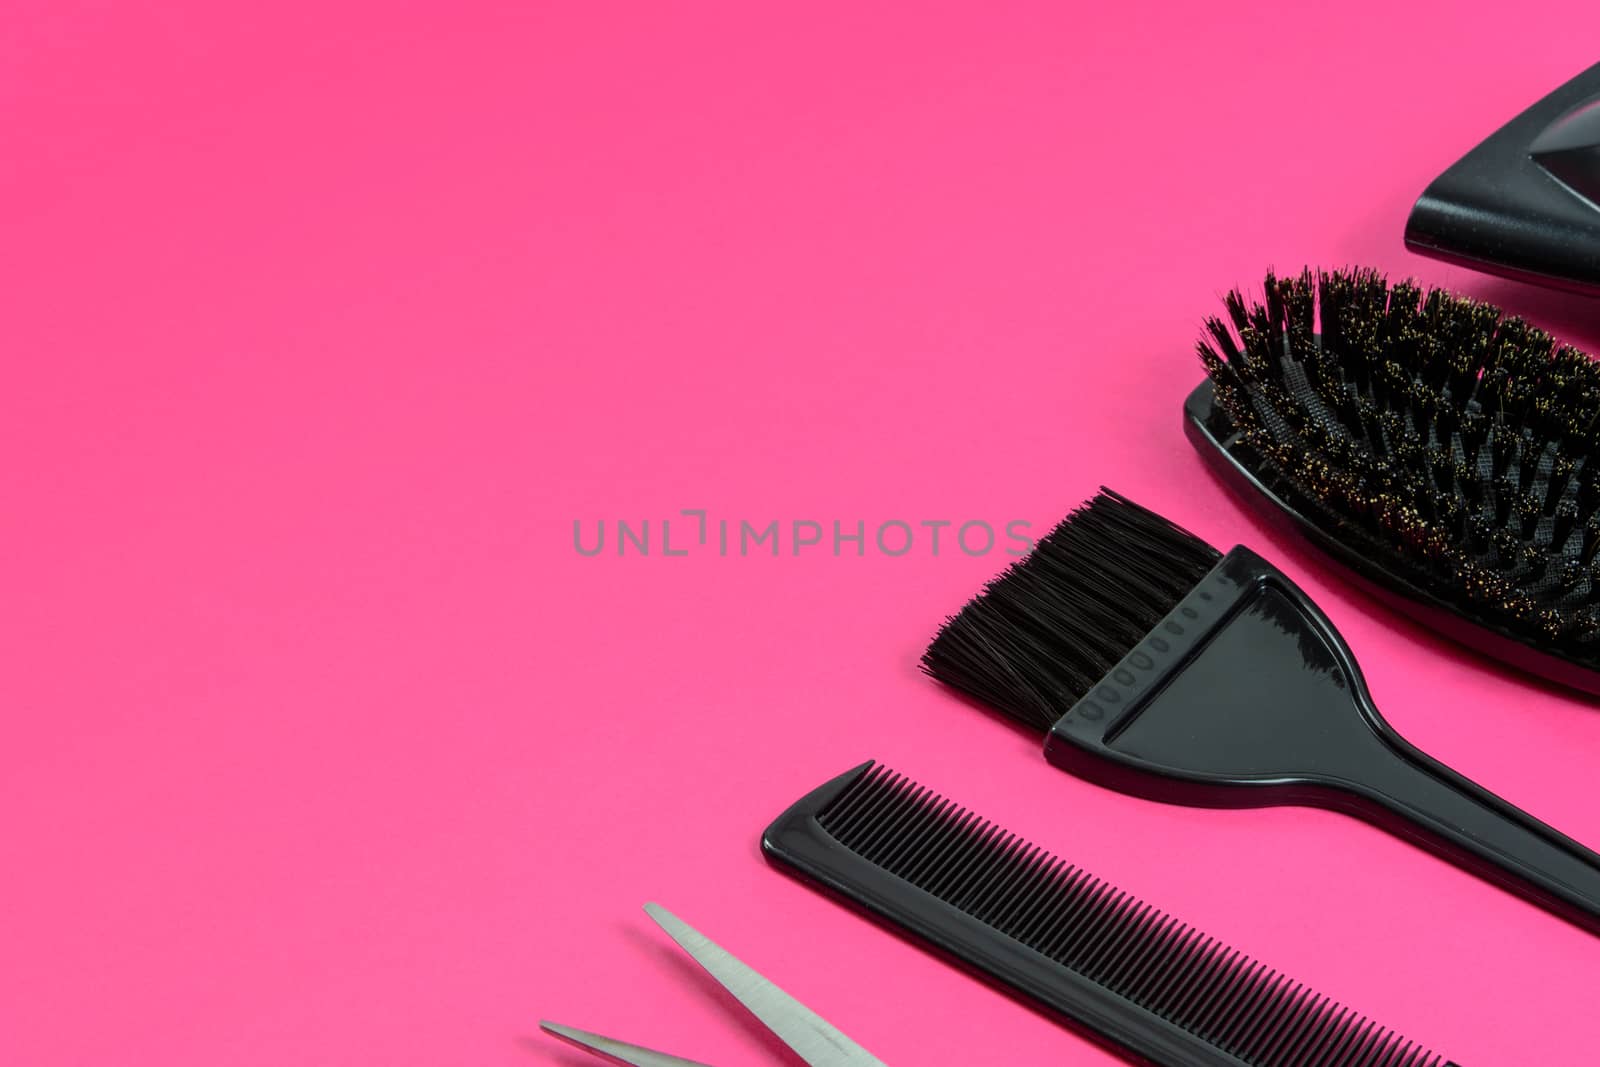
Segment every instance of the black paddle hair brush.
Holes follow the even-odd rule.
[[[1230,292],[1225,316],[1211,319],[1198,351],[1208,376],[1185,403],[1185,432],[1204,458],[1243,501],[1298,532],[1357,575],[1369,591],[1443,635],[1530,672],[1590,693],[1600,693],[1600,368],[1588,356],[1498,308],[1360,269],[1266,277],[1261,301]]]
[[[1097,783],[1132,794],[1172,803],[1233,808],[1298,804],[1321,806],[1363,817],[1595,932],[1600,932],[1600,856],[1429,757],[1403,739],[1378,713],[1349,649],[1320,610],[1283,573],[1242,545],[1224,555],[1155,513],[1105,489],[1057,526],[942,628],[923,656],[924,669],[934,677],[1046,733],[1045,755],[1052,763]]]

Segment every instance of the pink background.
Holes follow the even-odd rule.
[[[1266,534],[1210,481],[1178,430],[1199,324],[1227,287],[1255,282],[1267,266],[1371,264],[1497,300],[1594,349],[1594,303],[1473,276],[1405,253],[1401,224],[1425,182],[1495,126],[1596,59],[1594,4],[1234,4],[1189,12],[1143,3],[865,7],[501,5],[129,5],[13,3],[0,42],[1,499],[0,1061],[10,1065],[586,1063],[535,1031],[541,1015],[730,1067],[774,1062],[773,1046],[684,962],[637,908],[660,900],[780,982],[892,1065],[1117,1062],[1046,1020],[766,868],[757,834],[790,800],[861,759],[877,757],[1469,1066],[1589,1061],[1600,940],[1352,820],[1310,811],[1198,812],[1111,795],[1048,767],[1035,739],[997,724],[918,675],[914,661],[933,629],[1006,560],[952,553],[727,557],[579,557],[572,522],[661,519],[692,507],[735,520],[1029,519],[1037,534],[1105,481],[1225,547],[1243,539],[1282,562],[1341,626],[1394,724],[1423,747],[1585,842],[1600,843],[1600,706],[1475,661],[1349,591],[1313,557]]]

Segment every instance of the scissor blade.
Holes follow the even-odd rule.
[[[710,1067],[702,1063],[665,1054],[582,1030],[547,1021],[540,1021],[540,1028],[554,1036],[586,1050],[607,1061],[627,1067]]]
[[[887,1067],[883,1063],[816,1014],[747,965],[660,906],[654,903],[645,905],[646,913],[710,974],[811,1067]]]

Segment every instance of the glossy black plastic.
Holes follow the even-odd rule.
[[[924,942],[991,982],[1053,1009],[1077,1032],[1147,1062],[1172,1067],[1276,1067],[1309,1063],[1456,1067],[1438,1056],[1315,992],[967,811],[888,772],[909,790],[898,795],[869,761],[811,792],[774,821],[762,838],[763,853],[776,865]],[[834,807],[851,794],[856,807]]]
[[[1405,232],[1406,245],[1413,251],[1479,270],[1531,282],[1590,293],[1600,293],[1600,68],[1598,64],[1553,92],[1483,142],[1431,184],[1413,207]]]
[[[1030,997],[1067,1017],[1090,1036],[1108,1040],[1157,1064],[1191,1067],[1249,1067],[1241,1060],[1064,967],[840,845],[817,821],[821,812],[873,765],[868,762],[812,791],[775,820],[762,837],[762,848],[767,857],[881,920],[912,933],[987,978]]]
[[[1090,693],[1057,722],[1046,740],[1046,758],[1075,774],[1121,791],[1166,802],[1219,807],[1314,805],[1352,813],[1404,837],[1593,931],[1600,932],[1600,856],[1409,745],[1380,715],[1347,646],[1318,608],[1282,573],[1247,548],[1237,547]]]
[[[1216,476],[1245,504],[1277,526],[1298,534],[1348,569],[1367,592],[1401,612],[1412,617],[1432,631],[1527,672],[1590,694],[1600,695],[1600,672],[1580,661],[1527,643],[1520,635],[1461,613],[1459,608],[1385,568],[1382,559],[1363,554],[1351,546],[1352,539],[1342,535],[1341,523],[1309,500],[1287,479],[1271,477],[1269,466],[1238,435],[1228,415],[1214,404],[1214,384],[1206,378],[1189,394],[1184,407],[1185,434]]]

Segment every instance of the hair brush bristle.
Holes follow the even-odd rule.
[[[1490,305],[1359,270],[1310,273],[1291,278],[1266,277],[1262,302],[1250,302],[1237,290],[1226,298],[1227,317],[1210,319],[1198,352],[1214,385],[1216,402],[1275,478],[1286,479],[1350,548],[1467,616],[1578,660],[1600,661],[1600,574],[1595,558],[1600,542],[1600,369],[1588,356]]]
[[[1103,487],[1099,494],[1072,513],[942,627],[922,658],[923,669],[935,678],[1041,730],[1047,730],[1164,618],[1221,558],[1215,549],[1162,517]]]

